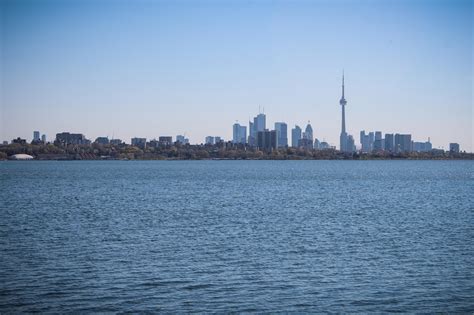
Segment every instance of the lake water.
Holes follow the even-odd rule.
[[[472,313],[474,309],[474,161],[122,161],[0,162],[0,312],[148,312],[308,312],[449,312]]]

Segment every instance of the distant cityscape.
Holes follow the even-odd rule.
[[[249,134],[247,136],[247,127],[235,122],[232,127],[232,139],[226,142],[233,145],[238,145],[268,152],[275,150],[289,147],[310,150],[337,150],[337,148],[324,141],[314,137],[312,127],[309,120],[304,130],[297,124],[291,130],[291,146],[288,141],[288,125],[284,122],[275,122],[273,131],[267,128],[266,115],[261,112],[248,123]],[[423,142],[414,141],[411,134],[387,133],[383,135],[382,131],[374,131],[368,132],[364,130],[360,131],[359,144],[359,149],[356,148],[354,137],[346,132],[346,125],[345,108],[347,104],[345,97],[344,73],[342,79],[342,95],[339,103],[341,107],[341,126],[340,141],[338,151],[345,153],[351,153],[358,152],[362,153],[381,152],[399,153],[410,152],[422,152],[445,151],[441,149],[434,149],[429,138]],[[122,146],[127,144],[120,139],[110,139],[105,136],[97,137],[94,142],[88,139],[83,134],[77,133],[64,132],[57,133],[53,142],[54,146],[85,145],[97,144],[102,145]],[[147,141],[147,138],[139,137],[131,138],[130,145],[141,149],[177,145],[190,145],[189,140],[185,135],[177,135],[174,141],[172,136],[163,136]],[[226,144],[225,140],[219,136],[206,136],[203,145],[219,145]],[[31,144],[48,144],[46,134],[41,135],[39,131],[34,131]],[[449,143],[449,152],[460,153],[460,147],[458,143]],[[26,144],[27,140],[19,137],[12,140],[11,144]],[[9,145],[9,141],[3,141],[3,145]]]

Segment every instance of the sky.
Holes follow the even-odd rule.
[[[425,141],[430,138],[434,148],[448,148],[450,142],[458,142],[463,150],[473,152],[473,6],[472,1],[445,0],[283,1],[116,0],[0,0],[0,140],[10,140],[19,136],[30,140],[35,129],[53,140],[56,133],[66,131],[80,133],[93,140],[99,136],[119,138],[129,143],[131,137],[157,138],[163,135],[185,134],[192,143],[203,143],[206,136],[220,136],[227,140],[232,138],[232,125],[237,121],[245,126],[260,110],[266,113],[268,129],[278,121],[287,122],[289,131],[296,123],[303,129],[310,120],[316,139],[338,146],[341,122],[341,75],[345,71],[346,121],[347,131],[355,137],[358,146],[360,130],[388,133],[411,133],[414,141]]]

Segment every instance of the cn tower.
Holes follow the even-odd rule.
[[[347,136],[345,122],[345,107],[347,103],[347,102],[344,95],[344,72],[343,70],[342,83],[342,96],[339,103],[340,103],[342,110],[342,122],[340,138],[340,151],[344,152],[348,152],[347,143]]]

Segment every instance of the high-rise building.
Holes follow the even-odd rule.
[[[44,143],[48,142],[47,141],[46,135],[44,133],[41,137],[41,141]]]
[[[240,144],[244,144],[248,141],[246,141],[247,137],[247,130],[246,126],[241,126],[240,124],[236,123],[233,126],[233,143],[237,144],[242,143]]]
[[[40,132],[38,131],[34,131],[33,134],[33,141],[35,142],[39,142],[40,140]]]
[[[449,152],[454,153],[459,153],[460,151],[460,147],[458,143],[449,143]]]
[[[394,144],[395,152],[399,153],[400,152],[408,152],[412,151],[412,147],[411,146],[412,142],[411,135],[409,134],[395,134],[395,142]]]
[[[292,147],[299,147],[299,143],[301,138],[302,138],[302,130],[298,125],[294,125],[296,126],[292,129]]]
[[[205,137],[205,144],[212,145],[216,144],[215,143],[215,138],[212,136],[209,136]]]
[[[249,121],[249,145],[254,146],[256,145],[257,133],[259,131],[264,131],[266,128],[266,118],[265,114],[261,113],[260,113],[255,117],[254,118],[253,123]]]
[[[365,130],[362,130],[360,133],[360,137],[361,151],[365,153],[367,153],[371,151],[370,140],[369,135],[365,134]]]
[[[387,134],[386,132],[384,142],[384,149],[385,151],[394,152],[394,135],[392,134]]]
[[[276,130],[265,130],[263,131],[258,131],[257,134],[257,147],[261,150],[270,151],[277,148],[277,134]]]
[[[287,128],[287,124],[283,122],[276,122],[275,125],[275,129],[277,133],[277,147],[279,148],[283,148],[288,146],[288,139]]]

